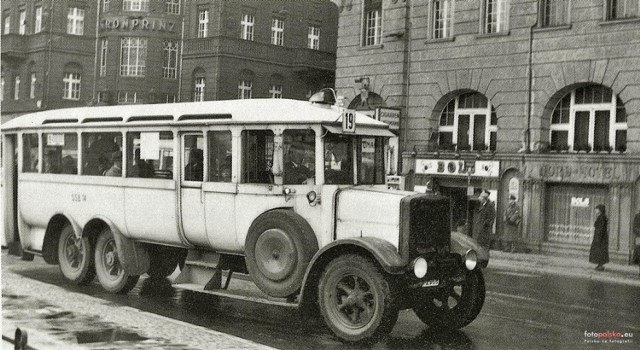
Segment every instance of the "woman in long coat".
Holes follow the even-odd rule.
[[[595,269],[598,271],[603,271],[604,267],[603,265],[609,262],[608,245],[608,222],[605,211],[605,206],[601,204],[596,206],[596,218],[594,226],[594,235],[590,251],[589,262],[597,265]]]

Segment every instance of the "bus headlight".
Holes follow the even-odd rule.
[[[470,249],[465,253],[464,259],[466,268],[469,270],[474,270],[477,265],[477,260],[478,262],[476,250]]]
[[[422,278],[427,275],[428,269],[428,264],[427,262],[424,258],[420,257],[414,260],[412,266],[413,264],[413,271],[414,273],[417,278]]]

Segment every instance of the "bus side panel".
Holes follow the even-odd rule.
[[[236,212],[235,201],[236,193],[212,192],[205,192],[205,217],[207,236],[212,249],[231,252],[242,252],[241,246],[236,240],[236,223],[234,219],[238,213]]]
[[[237,229],[237,243],[240,251],[244,251],[244,245],[249,228],[253,221],[261,214],[272,209],[292,207],[294,203],[287,201],[282,193],[282,187],[276,186],[271,186],[244,184],[240,184],[238,194],[236,198],[236,208],[238,208],[237,215],[235,215],[235,222]],[[267,190],[270,186],[271,190]]]
[[[174,189],[152,188],[125,188],[125,208],[127,235],[134,239],[173,245],[182,245],[177,228],[176,207],[176,193]]]
[[[44,229],[53,215],[61,213],[68,215],[82,227],[92,218],[98,215],[102,215],[110,220],[124,233],[125,229],[124,212],[124,188],[117,186],[84,185],[80,184],[22,180],[19,184],[19,209],[23,223],[28,226]],[[41,250],[42,242],[32,242],[34,250]],[[48,175],[41,175],[44,181]]]

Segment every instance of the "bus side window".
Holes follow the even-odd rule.
[[[173,132],[165,131],[163,132],[131,132],[127,133],[127,177],[168,179],[173,179]]]
[[[242,132],[242,153],[243,161],[242,178],[244,183],[262,183],[269,184],[273,183],[273,177],[271,170],[273,163],[274,141],[274,133],[270,130],[248,130]]]
[[[284,184],[315,184],[315,134],[313,130],[294,130],[285,130],[283,134],[284,138]]]
[[[38,146],[38,134],[23,134],[23,165],[22,172],[38,172],[39,153]]]
[[[203,160],[204,162],[203,147],[203,135],[185,135],[183,140],[184,164],[184,181],[203,181],[204,167]]]
[[[78,158],[78,139],[76,133],[71,133],[57,134],[47,133],[43,135],[44,154],[43,173],[66,174],[77,174],[78,172],[77,166]]]
[[[231,182],[232,156],[232,136],[230,131],[213,131],[208,133],[209,157],[209,161],[208,165],[209,169],[209,181],[218,182]]]
[[[83,164],[83,175],[94,175],[103,176],[113,165],[112,159],[115,151],[121,151],[122,145],[122,134],[115,132],[104,133],[82,133],[82,140]]]

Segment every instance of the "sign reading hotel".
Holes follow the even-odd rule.
[[[175,22],[169,21],[163,19],[144,17],[141,18],[137,17],[130,17],[121,16],[117,17],[108,17],[100,21],[100,30],[142,30],[151,31],[174,32],[177,30]]]
[[[415,170],[416,174],[448,176],[471,176],[492,177],[496,178],[499,177],[499,161],[480,161],[458,160],[434,159],[417,159]]]
[[[383,122],[388,124],[390,130],[399,130],[400,110],[398,109],[380,107],[376,108],[375,115],[375,119]]]

